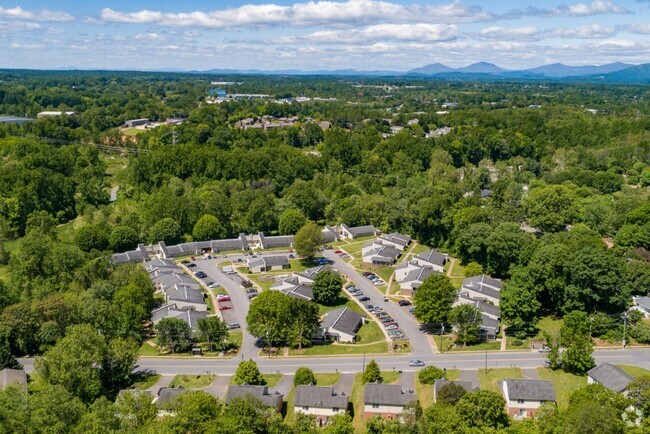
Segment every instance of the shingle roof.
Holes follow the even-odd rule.
[[[474,291],[496,299],[500,299],[501,280],[494,279],[484,275],[467,278],[463,281],[462,289],[470,289]]]
[[[26,375],[25,371],[16,369],[5,368],[5,369],[0,370],[0,389],[12,384],[23,386],[27,384]]]
[[[520,379],[505,379],[504,382],[508,391],[508,396],[511,401],[516,400],[539,401],[549,401],[554,402],[556,398],[554,387],[552,381],[547,381]]]
[[[206,311],[198,311],[191,309],[181,309],[177,307],[175,303],[171,304],[167,304],[156,309],[151,312],[153,322],[156,323],[164,318],[177,318],[182,320],[187,323],[192,331],[197,330],[198,320],[209,317]]]
[[[432,263],[439,266],[444,266],[447,259],[446,255],[439,252],[434,249],[430,249],[415,256],[415,259],[419,259],[428,262]]]
[[[426,279],[433,274],[433,270],[430,268],[425,267],[425,268],[416,269],[409,272],[403,282],[422,282]]]
[[[225,397],[225,403],[228,404],[234,399],[239,398],[253,397],[260,400],[267,406],[276,408],[280,406],[283,399],[283,395],[277,392],[269,393],[267,386],[250,385],[244,384],[242,385],[233,385],[229,386]]]
[[[265,261],[261,258],[254,258],[252,259],[248,259],[248,263],[247,265],[249,269],[251,269],[265,266]]]
[[[467,300],[469,303],[466,302],[465,304],[472,304],[484,313],[493,316],[500,317],[500,307],[485,302],[480,300],[475,300],[470,297],[466,296],[464,293],[459,294],[459,298],[463,300]]]
[[[360,226],[354,227],[350,227],[344,224],[340,225],[346,229],[349,233],[355,237],[375,235],[379,231],[372,225]]]
[[[311,287],[300,284],[286,290],[281,291],[286,295],[295,298],[312,301],[313,297],[313,290]]]
[[[401,234],[397,232],[386,234],[380,236],[380,239],[386,240],[402,246],[405,247],[411,242],[411,237],[407,235]]]
[[[366,384],[364,390],[364,404],[376,404],[383,405],[404,406],[413,401],[417,400],[415,393],[402,391],[402,386],[398,384],[378,384]]]
[[[289,264],[289,259],[285,256],[267,256],[263,258],[262,259],[267,267],[274,266],[278,266],[285,265]]]
[[[648,311],[650,311],[650,297],[644,296],[642,297],[635,297],[634,300],[634,304],[639,306]]]
[[[202,291],[193,288],[187,285],[178,285],[178,284],[173,287],[165,289],[165,294],[167,295],[167,299],[171,301],[181,301],[190,303],[205,304],[204,295]]]
[[[122,253],[118,253],[111,256],[111,263],[115,264],[119,264],[131,262],[135,263],[140,262],[144,262],[150,259],[149,253],[148,252],[143,244],[139,244],[137,248],[133,250]]]
[[[615,392],[621,392],[627,389],[627,385],[635,379],[633,377],[621,369],[609,363],[602,363],[586,373],[598,383]]]
[[[348,405],[348,396],[344,395],[337,395],[335,392],[334,387],[329,386],[298,385],[296,389],[294,402],[294,406],[299,407],[332,408],[336,407],[345,410]]]
[[[363,320],[364,316],[345,307],[343,308],[334,310],[329,312],[323,319],[322,327],[326,329],[330,329],[351,335],[355,334]]]
[[[371,259],[374,257],[388,258],[392,260],[396,260],[402,252],[390,246],[378,246],[377,248],[367,251],[365,255],[363,255],[364,259],[369,258],[367,259]]]
[[[396,265],[395,270],[399,270],[411,267],[411,266],[419,268],[422,268],[414,261],[405,261]]]
[[[294,236],[292,235],[285,236],[275,236],[265,237],[266,244],[264,248],[281,247],[288,247],[292,245]]]
[[[156,257],[144,263],[143,266],[149,273],[156,270],[177,270],[182,273],[182,271],[175,261],[168,259],[162,259]]]
[[[452,381],[444,379],[439,379],[435,381],[433,386],[436,394],[438,393],[441,388],[448,384],[456,384],[463,387],[467,392],[471,392],[477,388],[471,381]]]
[[[163,387],[159,389],[157,394],[158,396],[156,403],[160,404],[167,403],[172,401],[182,394],[188,392],[188,391],[181,386],[176,388]]]

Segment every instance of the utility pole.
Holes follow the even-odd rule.
[[[365,351],[363,354],[362,372],[362,373],[365,372]]]
[[[445,330],[444,325],[444,323],[441,323],[440,343],[440,353],[444,352],[443,351],[443,335]]]
[[[622,348],[624,349],[626,345],[626,334],[627,318],[627,314],[623,312],[622,316],[624,323],[623,335],[622,342]]]
[[[488,354],[487,349],[486,347],[485,354],[485,366],[484,370],[485,374],[487,374],[488,364],[488,358],[487,360]]]

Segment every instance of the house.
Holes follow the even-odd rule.
[[[386,246],[377,241],[372,241],[365,244],[362,248],[362,262],[364,266],[380,267],[393,265],[397,260],[401,254],[401,250],[399,250],[390,246]]]
[[[332,339],[341,342],[354,342],[357,332],[364,322],[365,317],[361,314],[345,307],[328,312],[323,319],[321,326],[321,337],[324,339]]]
[[[614,392],[619,393],[627,394],[627,386],[635,379],[633,377],[621,369],[609,363],[602,363],[587,372],[587,378],[588,384],[592,384],[597,383]]]
[[[478,388],[470,381],[452,381],[443,379],[435,380],[433,387],[433,395],[434,403],[436,403],[438,399],[438,394],[441,388],[447,385],[452,383],[460,386],[464,388],[468,392],[472,392]]]
[[[384,234],[380,235],[378,241],[384,245],[392,247],[399,250],[404,250],[411,242],[411,236],[405,235],[395,232],[396,233]]]
[[[152,273],[157,271],[167,273],[183,273],[182,269],[177,265],[175,261],[167,259],[162,259],[156,257],[144,263],[143,266],[148,273]]]
[[[114,265],[118,265],[126,263],[139,263],[148,261],[150,258],[149,253],[146,248],[143,244],[139,244],[135,250],[129,251],[122,253],[112,254],[110,262]]]
[[[338,232],[335,229],[330,226],[326,226],[321,230],[323,239],[324,244],[325,243],[331,243],[339,240],[339,236]]]
[[[150,274],[150,276],[156,290],[163,290],[175,287],[177,285],[183,285],[197,289],[200,289],[200,284],[185,273],[170,273],[163,271],[156,271]]]
[[[395,281],[400,282],[404,281],[410,272],[421,270],[423,267],[419,265],[417,261],[413,260],[411,261],[407,261],[399,263],[395,268],[394,275]]]
[[[152,322],[155,325],[164,318],[177,318],[182,320],[187,323],[193,332],[198,329],[198,320],[209,317],[206,311],[198,311],[191,309],[181,309],[174,303],[166,304],[155,309],[151,313]]]
[[[264,272],[281,270],[290,268],[290,264],[288,258],[285,256],[266,256],[268,257],[256,258],[252,258],[252,257],[247,260],[247,266],[251,272]]]
[[[423,267],[429,267],[439,273],[444,272],[444,267],[448,260],[448,256],[439,252],[434,249],[430,249],[415,256],[414,261],[419,265]]]
[[[205,292],[188,285],[177,284],[172,287],[164,289],[163,291],[166,300],[168,304],[175,304],[178,309],[192,309],[196,311],[207,311],[207,305],[205,299]]]
[[[341,224],[339,228],[340,235],[342,238],[346,238],[353,239],[370,236],[375,236],[381,232],[372,225],[353,227],[349,227],[345,224]]]
[[[158,391],[156,395],[158,395],[154,398],[153,402],[157,404],[164,404],[172,402],[179,396],[184,393],[189,391],[181,386],[177,387],[179,388],[161,387]]]
[[[260,247],[264,249],[283,247],[291,247],[293,244],[293,235],[283,236],[271,236],[267,237],[261,232],[258,233],[259,243]]]
[[[407,391],[403,390],[401,385],[397,384],[389,384],[371,383],[364,386],[364,419],[368,419],[378,415],[384,418],[394,419],[400,417],[407,405],[412,402],[417,401],[417,395],[411,390]]]
[[[348,396],[344,394],[338,395],[335,391],[334,387],[330,386],[300,385],[295,388],[294,409],[294,413],[302,412],[303,414],[314,416],[318,426],[326,426],[329,422],[331,417],[341,414],[345,414],[347,409],[349,400]]]
[[[551,402],[555,403],[555,391],[552,381],[547,381],[520,379],[505,379],[502,383],[502,393],[506,401],[506,409],[509,415],[516,420],[528,418],[535,418],[536,413],[540,406],[547,402]]]
[[[321,265],[321,266],[309,268],[302,272],[294,272],[293,275],[297,279],[299,283],[307,285],[313,285],[315,278],[320,272],[325,271],[331,270],[331,265]]]
[[[464,279],[462,286],[459,293],[464,294],[468,297],[477,300],[488,301],[497,306],[499,305],[500,297],[501,281],[484,275],[475,276]]]
[[[650,318],[650,297],[646,296],[633,296],[633,306],[631,309],[637,310],[643,314],[645,318]]]
[[[313,290],[311,286],[307,286],[302,284],[297,284],[287,289],[282,291],[284,294],[293,298],[301,299],[311,301],[313,298]]]
[[[149,118],[140,118],[142,119],[137,119],[129,120],[125,121],[124,127],[134,127],[147,124],[151,122]]]
[[[21,369],[15,369],[5,368],[0,371],[0,390],[10,385],[13,385],[21,387],[26,388],[27,384],[27,380],[25,371]]]
[[[260,401],[267,406],[275,409],[279,412],[281,412],[283,405],[283,395],[278,392],[270,393],[268,390],[268,386],[241,384],[243,385],[229,385],[225,398],[225,404],[228,405],[235,399],[242,398],[253,398]]]
[[[426,267],[413,270],[407,274],[403,281],[399,282],[400,290],[401,295],[413,296],[415,292],[422,284],[428,277],[434,274],[434,270],[430,268]]]
[[[460,293],[453,305],[455,307],[462,304],[469,304],[479,309],[482,316],[482,321],[479,334],[480,338],[484,340],[495,340],[500,330],[500,307],[481,300],[472,299],[464,293]]]

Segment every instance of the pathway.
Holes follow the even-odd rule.
[[[338,382],[334,386],[336,393],[340,395],[344,394],[348,396],[351,395],[354,382],[357,373],[342,373]]]
[[[460,380],[463,381],[467,381],[472,383],[474,387],[480,387],[480,383],[478,377],[478,371],[476,370],[460,370]]]
[[[156,396],[159,389],[163,387],[168,387],[171,382],[175,376],[176,375],[162,375],[158,381],[154,385],[147,389],[146,390],[146,391],[151,393],[155,396]]]
[[[398,382],[402,387],[403,390],[415,390],[415,377],[416,371],[409,371],[407,372],[402,372],[399,377]]]
[[[231,376],[225,375],[217,375],[214,381],[203,390],[210,394],[219,398],[220,399],[224,399],[227,392]]]
[[[281,394],[286,397],[289,393],[293,387],[294,375],[284,375],[276,386],[271,389]]]
[[[539,380],[539,377],[538,372],[536,368],[531,368],[529,369],[522,369],[523,378],[526,379],[535,380]]]
[[[457,261],[457,259],[450,256],[449,257],[449,265],[447,270],[446,275],[451,278],[452,276],[452,272],[454,268]],[[463,276],[458,276],[461,277]]]

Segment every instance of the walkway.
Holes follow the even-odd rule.
[[[227,375],[217,375],[214,381],[203,390],[210,394],[219,398],[220,399],[224,399],[227,392],[231,376]]]
[[[523,378],[526,379],[535,380],[539,380],[539,377],[538,372],[536,368],[531,368],[529,369],[522,369]]]
[[[343,373],[340,377],[338,382],[334,386],[336,393],[340,395],[344,394],[348,396],[351,395],[354,382],[357,373]]]
[[[472,383],[474,387],[480,387],[480,384],[478,376],[478,371],[476,370],[460,370],[460,378],[458,378],[462,381],[467,381]]]
[[[175,376],[176,375],[161,375],[160,379],[154,385],[147,389],[146,390],[146,391],[151,393],[155,396],[156,396],[159,389],[163,387],[168,387],[171,382]]]

